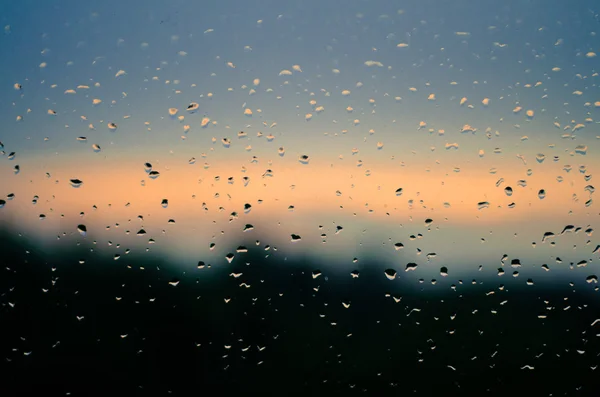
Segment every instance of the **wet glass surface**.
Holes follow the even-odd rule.
[[[386,1],[195,2],[29,1],[0,4],[0,268],[1,369],[4,375],[0,395],[196,395],[206,393],[254,395],[499,395],[506,392],[540,396],[596,395],[600,351],[600,308],[597,280],[600,244],[593,232],[598,222],[594,176],[600,166],[599,7],[594,1],[427,1],[398,3]]]

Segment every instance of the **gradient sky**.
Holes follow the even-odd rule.
[[[0,140],[4,146],[0,166],[0,196],[6,203],[0,210],[0,224],[25,234],[49,250],[58,236],[123,253],[127,247],[141,252],[153,238],[153,249],[170,256],[184,268],[194,267],[198,260],[220,262],[240,241],[275,246],[285,255],[313,255],[327,263],[352,266],[352,258],[369,254],[403,269],[407,262],[427,263],[426,254],[437,253],[430,268],[414,277],[434,274],[444,264],[455,274],[472,276],[481,263],[494,276],[503,253],[531,264],[533,277],[547,276],[538,266],[562,257],[562,267],[595,257],[596,238],[586,231],[599,221],[592,195],[595,172],[600,165],[598,116],[600,112],[598,6],[594,1],[420,2],[359,1],[335,2],[197,2],[181,1],[3,2],[0,6],[3,33],[0,37]],[[567,224],[582,228],[580,232],[541,243],[544,232],[559,234]],[[148,161],[161,175],[152,181],[143,167]],[[84,181],[80,189],[69,186],[70,178]],[[87,225],[87,236],[77,233],[79,223]],[[190,103],[198,103],[197,112],[185,111]],[[241,232],[246,223],[255,226],[252,232]],[[291,244],[291,234],[301,235],[302,240]],[[509,198],[503,190],[508,185],[515,191]],[[308,164],[298,162],[302,154],[310,157]],[[406,247],[399,252],[393,248],[398,241]],[[478,202],[489,202],[489,208],[478,209]],[[142,228],[148,233],[142,238],[134,235]],[[434,219],[428,230],[423,221]],[[244,214],[246,202],[253,208]]]

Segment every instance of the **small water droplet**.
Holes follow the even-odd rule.
[[[161,174],[157,171],[153,171],[155,170],[148,172],[150,178],[153,179],[157,179],[160,175]]]
[[[391,269],[388,269],[384,271],[386,277],[390,280],[394,280],[396,278],[397,272],[395,270]]]
[[[77,188],[81,187],[83,183],[83,181],[79,179],[73,178],[75,179],[70,179],[70,181],[69,181],[72,187]]]
[[[544,189],[540,189],[538,193],[539,200],[540,199],[544,199],[546,196],[546,191]]]

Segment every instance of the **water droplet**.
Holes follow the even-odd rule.
[[[81,224],[77,226],[77,231],[78,231],[80,235],[85,237],[87,233],[87,227],[85,225]]]
[[[484,209],[489,208],[490,205],[489,202],[485,201],[481,202],[480,202],[476,205],[478,206],[478,210],[480,210]]]
[[[587,154],[588,147],[585,145],[579,145],[575,148],[575,152],[576,154],[585,155]]]
[[[299,162],[306,165],[307,164],[309,164],[310,159],[308,155],[301,155],[299,158]]]
[[[83,183],[83,181],[79,179],[70,179],[70,181],[69,181],[72,187],[77,188],[81,187]]]
[[[157,179],[160,175],[161,174],[157,171],[150,171],[148,174],[151,179]]]
[[[397,272],[395,270],[391,269],[388,269],[384,271],[386,277],[390,280],[394,280],[396,278]]]
[[[546,196],[546,191],[544,189],[540,189],[538,193],[539,200],[540,199],[544,199]]]

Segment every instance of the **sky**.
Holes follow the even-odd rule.
[[[327,266],[349,270],[365,256],[403,271],[407,263],[419,263],[414,279],[440,277],[440,266],[448,266],[451,277],[496,276],[503,255],[523,261],[522,277],[566,279],[570,263],[597,261],[597,242],[592,231],[599,218],[593,198],[595,172],[600,165],[598,118],[600,114],[598,8],[594,1],[422,2],[349,1],[345,2],[247,2],[237,1],[192,2],[182,1],[77,2],[4,1],[0,6],[0,125],[0,205],[0,225],[38,243],[41,250],[52,250],[58,238],[123,255],[126,250],[164,254],[182,269],[194,269],[198,261],[226,263],[225,255],[243,243],[264,246],[273,255],[312,257]],[[575,267],[579,283],[591,274],[588,267]],[[541,241],[547,231],[557,237]],[[243,261],[243,253],[236,253],[234,261]],[[71,179],[84,182],[73,188]],[[541,269],[547,263],[554,272]]]

